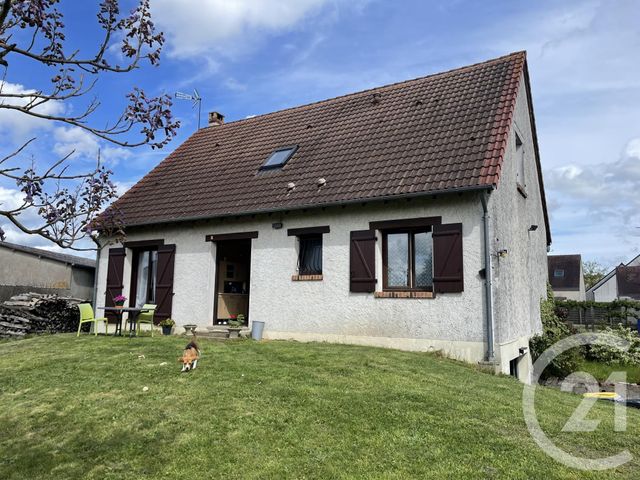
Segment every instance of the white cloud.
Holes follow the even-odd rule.
[[[16,84],[0,80],[0,132],[4,131],[18,137],[26,137],[36,130],[50,128],[51,122],[44,119],[40,119],[18,111],[6,108],[2,108],[2,105],[17,106],[25,106],[35,97],[29,96],[22,98],[2,97],[2,94],[25,94],[27,95],[35,93],[35,89],[29,89],[20,84]],[[61,114],[64,110],[64,105],[58,101],[50,101],[34,108],[33,111],[40,114],[49,115],[54,115]]]
[[[64,249],[38,235],[25,233],[20,230],[4,217],[0,216],[0,226],[5,233],[7,242],[53,251],[94,258],[96,254],[92,251],[84,251],[80,252]],[[16,208],[22,205],[24,196],[22,192],[14,188],[8,188],[0,186],[0,209],[7,209]],[[20,213],[18,219],[22,224],[28,228],[34,228],[42,223],[35,209],[31,208]],[[94,247],[93,242],[88,239],[84,239],[74,244],[75,248],[89,249]]]
[[[53,134],[55,140],[53,150],[58,156],[63,157],[72,153],[70,159],[81,158],[93,162],[97,161],[99,154],[102,163],[110,167],[114,167],[122,160],[130,158],[133,154],[130,149],[106,144],[84,129],[77,127],[55,127]]]
[[[23,202],[24,194],[17,189],[13,189],[7,188],[0,186],[0,208],[6,210],[13,209],[17,208],[21,206]]]
[[[628,157],[633,157],[640,160],[640,138],[637,138],[632,140],[628,143],[626,147],[625,152]]]
[[[337,0],[195,0],[178,2],[167,0],[155,0],[152,4],[154,18],[158,26],[167,34],[170,55],[191,57],[214,52],[225,53],[241,51],[259,35],[281,32],[295,28],[304,19],[319,12],[326,4],[335,4]]]
[[[232,91],[238,92],[242,92],[247,90],[247,85],[242,83],[235,79],[236,78],[228,77],[223,83],[224,86],[228,89]]]
[[[136,182],[134,181],[115,181],[114,184],[116,188],[117,196],[120,197],[133,186]]]
[[[640,50],[640,37],[637,33],[637,20],[640,13],[640,3],[634,0],[621,0],[614,2],[592,0],[580,2],[560,2],[549,8],[528,9],[523,15],[514,17],[499,29],[491,33],[491,49],[503,53],[517,49],[527,49],[531,72],[538,88],[544,89],[546,94],[561,95],[574,95],[579,92],[592,93],[605,90],[633,88],[640,88],[640,63],[629,55]]]
[[[640,156],[633,156],[637,140],[632,140],[628,145],[623,154],[617,161],[586,165],[571,165],[550,169],[545,172],[545,181],[550,200],[553,204],[552,217],[552,232],[554,236],[554,251],[560,253],[580,252],[588,259],[596,258],[609,264],[618,263],[626,258],[637,255],[640,242],[640,197],[638,193],[640,184]]]
[[[99,148],[99,143],[97,138],[86,131],[78,127],[56,127],[53,133],[55,140],[53,151],[60,156],[65,156],[73,152],[72,157],[90,157],[97,158]]]

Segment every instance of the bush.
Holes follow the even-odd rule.
[[[164,327],[172,327],[175,325],[175,321],[174,320],[170,318],[165,318],[167,319],[164,319],[159,322],[159,326]]]
[[[612,346],[597,344],[590,345],[587,354],[588,359],[607,364],[640,364],[640,338],[634,330],[619,324],[616,328],[607,327],[601,332],[615,336],[629,342],[630,348],[626,350]]]
[[[556,312],[556,306],[552,290],[549,284],[547,286],[547,298],[541,301],[541,319],[543,327],[543,333],[535,336],[530,339],[530,347],[532,358],[534,362],[550,347],[560,340],[573,334],[574,333],[559,317]],[[563,378],[577,370],[581,362],[583,355],[582,349],[578,348],[574,348],[563,353],[555,358],[545,369],[541,376],[542,380],[553,376]]]

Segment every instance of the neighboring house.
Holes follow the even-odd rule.
[[[23,246],[6,242],[0,242],[0,302],[8,299],[14,295],[27,292],[50,293],[82,299],[93,299],[94,280],[96,261],[77,256],[52,252],[46,250]]]
[[[521,52],[476,65],[224,124],[221,114],[210,113],[210,126],[197,131],[115,203],[126,224],[127,240],[122,244],[107,243],[99,255],[98,304],[111,305],[114,296],[123,292],[135,306],[149,301],[158,304],[157,318],[173,317],[180,325],[195,323],[203,330],[242,312],[251,321],[264,321],[266,338],[340,342],[419,350],[438,350],[468,362],[495,361],[497,370],[527,379],[529,371],[528,339],[541,330],[540,301],[545,295],[547,276],[546,253],[550,238],[525,53]]]
[[[586,291],[587,300],[602,302],[610,302],[617,299],[629,299],[640,300],[640,254],[626,264],[621,264],[616,267],[590,288]]]
[[[581,255],[548,255],[548,261],[549,283],[550,283],[556,299],[583,301],[585,300],[585,285],[581,257]]]

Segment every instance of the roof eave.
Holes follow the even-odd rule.
[[[525,59],[523,69],[524,78],[526,86],[527,97],[527,101],[529,108],[530,119],[534,146],[534,150],[538,173],[538,178],[542,203],[547,239],[547,246],[552,245],[552,239],[544,185],[538,139],[531,88],[529,73],[528,68],[528,63],[525,56]]]
[[[262,209],[242,212],[195,216],[146,222],[126,224],[125,228],[141,227],[198,221],[263,214],[276,213],[290,211],[296,211],[329,207],[336,207],[356,204],[361,203],[374,203],[392,200],[397,200],[460,193],[484,191],[491,191],[495,189],[495,185],[478,185],[472,186],[406,194],[354,199],[335,202],[331,202],[290,206],[285,206],[268,209]]]

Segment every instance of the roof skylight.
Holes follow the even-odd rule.
[[[269,157],[266,161],[260,168],[261,170],[268,169],[282,168],[287,162],[294,154],[298,147],[297,145],[279,148],[275,150]]]

